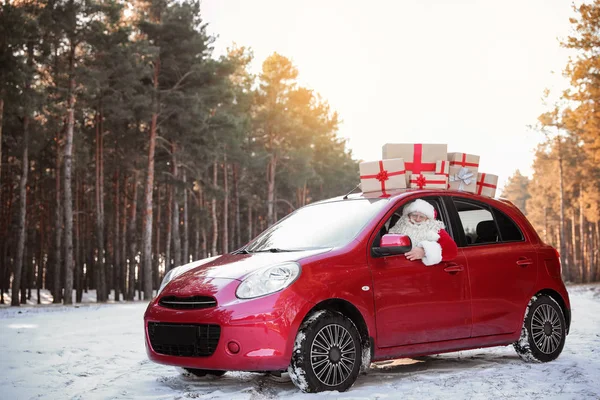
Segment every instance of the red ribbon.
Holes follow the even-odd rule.
[[[446,180],[439,180],[427,179],[424,175],[420,174],[419,174],[417,178],[413,179],[411,175],[410,183],[413,184],[413,183],[417,185],[419,189],[423,189],[425,185],[430,184],[446,184]]]
[[[466,162],[466,158],[467,154],[466,153],[462,153],[462,160],[460,161],[450,161],[450,165],[452,166],[459,165],[463,167],[467,167],[468,166],[473,167],[477,167],[480,165],[477,163],[468,163]]]
[[[481,181],[477,182],[478,187],[477,190],[477,194],[481,196],[483,187],[487,187],[495,189],[497,188],[497,185],[495,185],[489,184],[484,182],[485,180],[486,173],[481,173]]]
[[[406,170],[410,170],[414,174],[418,174],[424,171],[435,171],[436,166],[436,162],[430,163],[422,163],[422,154],[423,150],[422,148],[423,144],[414,144],[413,162],[405,162],[405,166]]]
[[[379,166],[380,170],[378,174],[368,175],[361,175],[359,179],[377,179],[381,184],[381,190],[384,194],[380,197],[389,197],[390,195],[386,193],[385,182],[387,180],[389,180],[389,177],[406,174],[406,170],[391,172],[385,170],[383,165],[383,161],[379,160]]]
[[[449,177],[449,173],[444,173],[444,172],[446,168],[446,162],[448,161],[440,160],[441,164],[441,167],[439,171],[436,171],[436,174],[446,175],[444,176]]]

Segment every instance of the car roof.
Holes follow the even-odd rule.
[[[408,189],[398,189],[386,191],[387,197],[380,191],[376,192],[369,192],[365,193],[361,192],[349,194],[344,196],[339,196],[313,203],[311,204],[317,204],[341,201],[346,200],[355,200],[364,199],[375,200],[392,201],[399,198],[414,195],[430,196],[449,195],[454,195],[490,203],[492,204],[496,202],[502,203],[511,208],[517,208],[514,204],[507,199],[503,198],[493,198],[459,190],[421,189]]]

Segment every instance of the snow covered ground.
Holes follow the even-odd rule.
[[[569,286],[572,304],[573,324],[562,355],[555,361],[547,364],[526,364],[519,359],[511,346],[451,353],[437,356],[398,360],[373,366],[368,375],[361,376],[349,391],[342,393],[303,394],[296,389],[290,381],[278,382],[262,374],[231,372],[220,378],[194,378],[181,375],[174,368],[151,363],[146,357],[143,340],[143,315],[146,303],[126,303],[99,305],[88,303],[75,307],[48,305],[14,308],[0,307],[0,399],[188,399],[269,399],[279,397],[294,399],[486,399],[494,398],[513,399],[600,399],[600,285]]]

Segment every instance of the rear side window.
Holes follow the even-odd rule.
[[[521,231],[515,223],[510,218],[500,211],[494,208],[494,215],[496,219],[500,232],[502,242],[517,241],[521,241],[524,239],[523,235]]]
[[[517,225],[507,216],[502,212],[492,207],[485,205],[473,202],[454,199],[454,203],[464,232],[466,243],[468,245],[486,244],[508,242],[520,241],[524,240],[523,234]]]

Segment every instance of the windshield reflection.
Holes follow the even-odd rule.
[[[269,251],[273,252],[296,251],[343,246],[353,240],[367,224],[387,203],[388,199],[348,199],[306,206],[297,210],[262,233],[244,248],[249,252]]]

